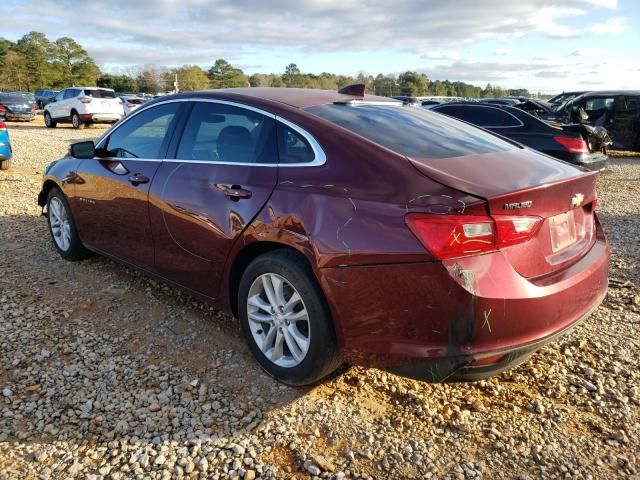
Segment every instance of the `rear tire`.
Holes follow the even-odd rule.
[[[57,123],[52,119],[50,114],[49,112],[45,112],[44,115],[44,122],[46,127],[49,128],[55,128],[57,125]]]
[[[54,187],[49,191],[47,203],[47,218],[49,229],[54,246],[58,252],[63,258],[73,261],[80,260],[87,257],[90,253],[82,244],[78,235],[68,202],[62,191],[58,187]]]
[[[83,129],[86,125],[81,121],[78,113],[74,111],[73,113],[72,111],[71,119],[72,125],[74,129]]]
[[[9,169],[11,165],[11,160],[3,160],[1,161],[0,162],[0,170],[9,170]]]
[[[250,263],[243,274],[238,289],[238,309],[241,327],[250,349],[257,361],[268,374],[283,383],[296,386],[314,383],[336,370],[342,363],[337,343],[332,319],[324,296],[311,269],[303,257],[298,253],[282,249],[259,256]],[[264,282],[271,286],[270,295]]]

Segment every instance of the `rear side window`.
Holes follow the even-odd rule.
[[[164,148],[169,140],[168,135],[173,130],[174,120],[180,107],[180,103],[171,103],[150,108],[126,121],[112,133],[107,142],[107,156],[119,158],[136,158],[157,159],[162,157]]]
[[[280,163],[286,164],[309,163],[315,159],[315,154],[313,149],[306,138],[294,129],[279,121],[277,126],[278,132],[278,143]]]
[[[271,164],[277,163],[277,155],[274,120],[255,111],[229,105],[205,102],[196,102],[184,129],[177,154],[177,159],[232,163],[248,163]]]
[[[490,134],[426,109],[409,106],[360,105],[356,106],[334,104],[311,107],[306,110],[339,125],[359,135],[398,153],[410,157],[433,158],[453,157],[510,150],[514,148],[512,145]]]
[[[459,105],[451,108],[441,107],[435,110],[437,111],[485,128],[496,128],[517,127],[522,125],[513,115],[498,108],[479,106],[470,106]]]
[[[96,89],[85,89],[84,91],[84,95],[87,96],[94,98],[101,98],[105,99],[112,98],[116,98],[115,91]]]
[[[64,95],[63,99],[67,99],[74,98],[77,94],[77,90],[73,89],[68,89],[64,91]]]

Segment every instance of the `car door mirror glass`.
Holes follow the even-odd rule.
[[[81,142],[75,143],[70,146],[70,150],[72,157],[80,159],[89,159],[94,158],[96,152],[94,142],[92,141],[85,141]]]

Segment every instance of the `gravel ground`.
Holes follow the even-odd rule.
[[[36,201],[43,165],[63,155],[71,140],[98,137],[102,127],[78,131],[63,127],[50,131],[37,124],[9,125],[15,153],[14,166],[0,176],[0,479],[65,478],[91,479],[252,478],[518,478],[640,478],[640,288],[640,205],[640,160],[619,158],[600,179],[598,210],[613,246],[610,292],[603,305],[572,334],[541,350],[523,365],[493,379],[471,384],[428,384],[404,379],[375,369],[345,368],[317,387],[302,389],[278,385],[259,370],[242,341],[237,321],[189,297],[99,256],[79,263],[64,262],[55,252]]]

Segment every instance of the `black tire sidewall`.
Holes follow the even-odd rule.
[[[49,112],[45,112],[44,115],[45,126],[48,128],[52,128],[56,126],[56,125],[51,116]],[[47,122],[47,118],[49,119]]]
[[[86,256],[86,250],[82,244],[78,235],[75,223],[68,201],[62,191],[57,187],[53,187],[49,192],[47,200],[47,223],[53,245],[60,255],[64,258],[70,260],[78,260]],[[59,198],[67,212],[67,217],[70,224],[70,245],[67,251],[61,249],[56,242],[51,228],[50,219],[50,202],[53,197]]]
[[[337,345],[333,324],[324,296],[316,281],[310,268],[294,254],[284,251],[277,251],[260,256],[250,263],[243,274],[238,290],[238,312],[242,330],[251,352],[265,371],[278,380],[291,385],[303,385],[315,382],[334,369],[327,370],[327,364],[336,357]],[[309,315],[311,339],[310,345],[304,360],[299,365],[289,368],[280,367],[270,361],[260,350],[252,336],[247,315],[247,299],[249,290],[254,280],[264,273],[274,273],[283,277],[294,286],[302,298]]]
[[[71,119],[73,128],[78,129],[80,129],[82,125],[80,118],[78,113],[74,111],[71,116]]]

